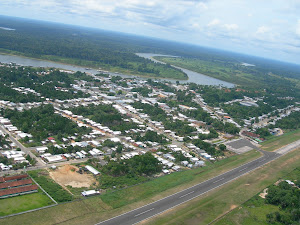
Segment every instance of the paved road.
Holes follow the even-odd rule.
[[[271,152],[261,151],[265,154],[262,157],[231,170],[206,181],[184,190],[152,203],[118,216],[102,222],[97,223],[103,225],[113,225],[117,224],[128,225],[135,224],[142,221],[146,219],[154,216],[174,207],[188,201],[225,184],[236,179],[241,176],[279,157],[288,152],[300,147],[300,141],[296,141],[298,142],[293,143],[278,150],[281,154],[275,152]]]
[[[20,143],[13,135],[1,126],[0,125],[0,129],[3,133],[8,134],[11,141],[24,152],[27,154],[28,154],[33,158],[37,160],[37,166],[39,166],[39,167],[44,165],[46,163],[43,163],[41,159],[37,157],[31,152],[29,148],[27,148]]]

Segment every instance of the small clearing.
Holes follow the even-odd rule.
[[[267,194],[268,188],[267,188],[263,190],[263,192],[259,194],[260,197],[264,199],[265,199]]]
[[[79,169],[78,167],[71,165],[65,165],[61,167],[60,167],[55,170],[50,172],[50,174],[51,178],[61,185],[65,186],[72,186],[73,188],[77,188],[90,187],[93,183],[97,182],[96,181],[92,175],[88,174],[81,174],[77,172]]]

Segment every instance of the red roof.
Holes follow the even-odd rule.
[[[10,182],[0,183],[0,189],[2,189],[21,186],[32,184],[32,180],[30,179],[26,179],[24,180],[19,180]]]
[[[24,174],[20,175],[5,177],[0,177],[0,183],[7,182],[7,181],[11,181],[23,179],[28,177],[28,176],[27,174]]]
[[[250,132],[245,131],[241,133],[247,136],[258,138],[261,136],[258,134],[257,134]]]
[[[0,197],[3,196],[15,194],[20,193],[36,190],[38,189],[38,186],[34,184],[34,185],[27,186],[14,188],[10,189],[0,190]]]
[[[48,137],[48,139],[49,141],[54,140],[56,139],[52,137]]]

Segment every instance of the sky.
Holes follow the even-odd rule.
[[[97,28],[177,41],[236,52],[300,64],[300,0],[0,0],[0,15],[5,15],[77,25]]]

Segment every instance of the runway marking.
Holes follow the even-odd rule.
[[[179,197],[180,198],[184,197],[190,194],[194,193],[194,191],[192,191]]]
[[[153,210],[155,208],[151,208],[151,209],[145,211],[134,216],[135,217],[137,217],[143,214]]]
[[[214,183],[216,183],[224,179],[225,178],[222,178],[218,180],[213,182]]]
[[[240,170],[239,171],[239,172],[243,171],[247,169],[247,168],[247,167]]]

